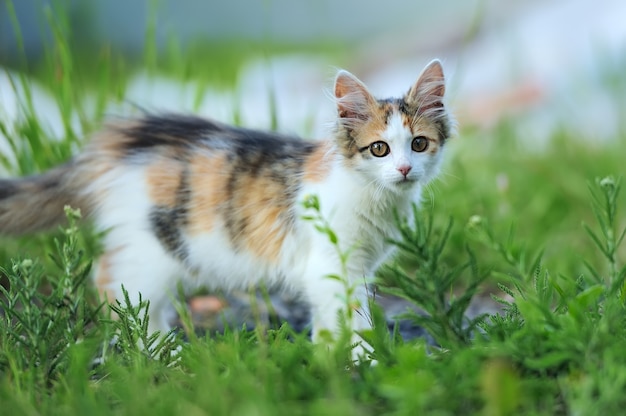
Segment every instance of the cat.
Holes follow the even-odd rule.
[[[96,263],[93,279],[100,294],[108,300],[120,299],[122,284],[136,303],[140,294],[149,302],[149,331],[168,331],[171,300],[179,282],[188,290],[202,286],[225,290],[250,287],[261,282],[279,283],[302,294],[311,307],[313,341],[322,341],[326,334],[338,334],[340,312],[346,308],[346,285],[354,287],[349,326],[356,331],[370,328],[367,285],[377,268],[393,251],[387,239],[396,237],[394,210],[404,217],[420,199],[421,189],[437,175],[451,127],[451,118],[444,103],[445,82],[441,62],[432,60],[403,98],[376,99],[362,82],[347,71],[339,71],[333,84],[338,114],[331,141],[309,141],[276,133],[238,128],[190,115],[154,114],[112,122],[86,144],[85,149],[67,163],[36,176],[0,180],[0,234],[18,235],[47,229],[64,221],[64,205],[80,208],[103,232],[104,251]],[[351,250],[344,268],[335,247],[310,219],[303,218],[310,214],[302,202],[311,195],[318,197],[320,212],[337,237],[339,250]],[[372,350],[355,332],[355,358]],[[327,277],[340,274],[345,271],[344,282]]]

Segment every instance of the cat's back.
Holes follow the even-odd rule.
[[[328,151],[327,144],[302,140],[296,137],[230,126],[198,117],[174,115],[159,115],[111,124],[93,140],[84,155],[92,160],[92,168],[100,172],[91,189],[100,202],[97,219],[99,227],[126,234],[120,240],[130,238],[127,234],[149,229],[170,252],[183,259],[200,259],[206,255],[201,248],[207,246],[227,246],[239,252],[248,252],[257,258],[278,259],[283,246],[298,220],[297,206],[304,180],[316,180],[324,156]]]
[[[315,144],[295,137],[276,133],[237,127],[197,116],[176,114],[154,114],[135,119],[110,121],[100,133],[95,135],[87,150],[101,157],[107,157],[129,163],[140,163],[146,161],[142,156],[147,158],[161,155],[181,160],[185,160],[196,152],[226,152],[233,161],[238,157],[248,160],[257,156],[268,162],[280,160],[291,157],[296,159],[304,157],[314,148]]]

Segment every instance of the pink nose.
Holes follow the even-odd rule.
[[[397,168],[397,169],[405,178],[411,170],[411,166],[402,166]]]

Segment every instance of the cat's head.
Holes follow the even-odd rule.
[[[442,155],[443,146],[450,134],[450,119],[443,102],[445,83],[441,62],[435,60],[426,67],[415,83],[402,98],[376,99],[361,81],[347,71],[340,71],[336,77],[334,91],[338,109],[338,118],[336,140],[345,162],[351,168],[358,172],[369,183],[376,187],[397,191],[413,188],[417,184],[425,184],[437,174]]]

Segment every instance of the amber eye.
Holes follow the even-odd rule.
[[[383,157],[390,153],[390,149],[388,144],[382,141],[376,141],[378,142],[371,143],[369,147],[371,154],[376,157]]]
[[[416,152],[423,152],[428,149],[429,145],[429,141],[426,137],[422,136],[418,136],[413,139],[411,146],[412,150]]]

